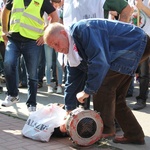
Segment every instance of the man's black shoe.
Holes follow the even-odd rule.
[[[141,99],[137,99],[137,103],[134,105],[133,110],[138,110],[142,109],[146,107],[146,101]]]

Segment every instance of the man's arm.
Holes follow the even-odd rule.
[[[7,38],[8,32],[8,26],[10,13],[10,9],[9,11],[4,5],[4,8],[2,12],[2,16],[1,20],[2,26],[2,35],[5,43],[5,45],[8,40]]]
[[[132,15],[133,10],[130,6],[129,3],[121,12],[119,17],[119,21],[128,22],[130,21],[131,13]]]
[[[10,10],[8,10],[5,6],[2,12],[2,20],[1,18],[2,26],[2,30],[4,33],[8,33],[8,24],[9,20]]]
[[[52,12],[51,14],[49,14],[50,19],[51,17],[51,22],[50,20],[51,23],[56,22],[60,21],[59,20],[59,19],[58,15],[56,11]]]
[[[131,14],[132,14],[133,10],[130,6],[126,0],[106,0],[103,7],[104,9],[104,17],[107,18],[108,18],[109,11],[116,11],[119,15],[119,19],[117,20],[125,22],[129,22]]]
[[[150,16],[150,8],[143,4],[142,0],[136,0],[135,2],[135,6],[140,10],[142,10],[149,18]],[[150,7],[150,0],[149,0],[148,4]]]

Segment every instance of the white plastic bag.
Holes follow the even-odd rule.
[[[26,137],[31,138],[31,139],[41,141],[48,142],[51,136],[54,131],[54,128],[56,128],[60,126],[63,122],[64,118],[66,114],[66,111],[57,105],[55,104],[49,104],[51,105],[47,105],[40,109],[30,114],[30,115],[27,120],[25,125],[24,126],[22,130],[22,134]]]

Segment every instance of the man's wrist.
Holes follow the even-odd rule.
[[[2,35],[5,36],[3,35],[7,36],[10,34],[7,32],[2,31]]]

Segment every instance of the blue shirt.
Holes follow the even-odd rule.
[[[66,86],[65,95],[65,100],[68,101],[67,99],[76,99],[76,94],[78,94],[74,92],[79,92],[84,89],[85,92],[89,94],[93,94],[97,92],[101,85],[103,80],[107,73],[109,69],[120,73],[132,76],[135,72],[138,66],[140,60],[144,52],[146,46],[147,40],[147,34],[141,29],[133,25],[127,23],[116,21],[112,21],[105,19],[98,19],[94,19],[82,20],[72,25],[70,29],[70,35],[73,37],[80,56],[83,59],[81,63],[78,67],[68,67],[69,72]],[[85,80],[84,82],[80,80]]]

